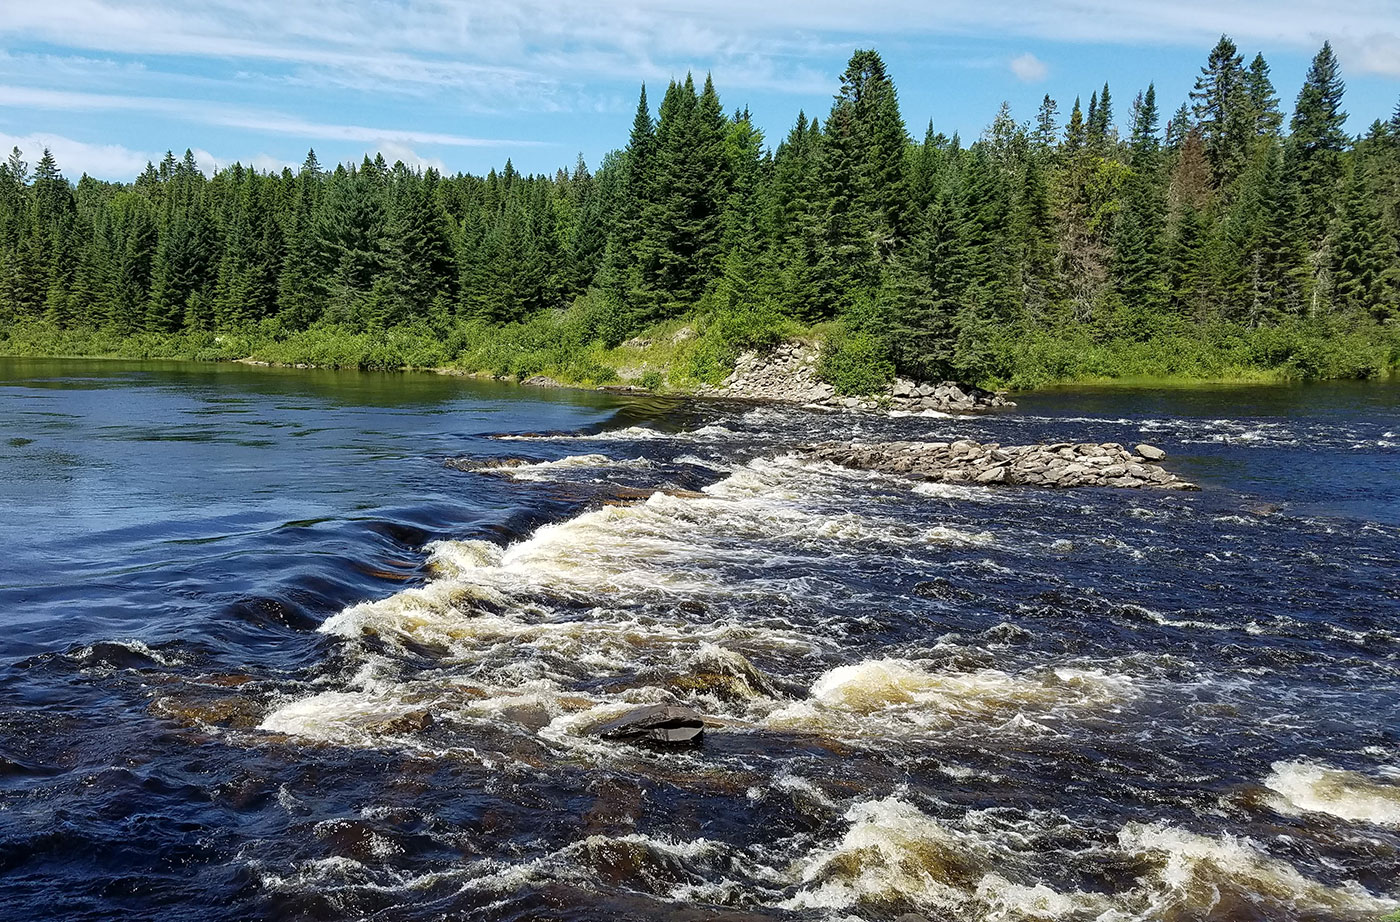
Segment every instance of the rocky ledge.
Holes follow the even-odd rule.
[[[962,440],[954,442],[897,442],[866,444],[833,441],[809,447],[808,454],[818,459],[857,469],[903,474],[920,479],[948,483],[995,485],[1022,485],[1047,488],[1093,487],[1150,488],[1174,490],[1193,490],[1199,488],[1157,465],[1166,453],[1151,445],[1139,445],[1131,452],[1119,443],[1065,443],[1011,446]]]
[[[964,412],[1015,406],[1001,395],[952,382],[924,383],[898,377],[884,393],[860,397],[838,395],[831,385],[818,379],[819,347],[789,341],[764,352],[746,351],[738,359],[734,370],[719,387],[701,387],[699,394],[872,411],[901,411],[915,413],[930,410],[945,412]]]

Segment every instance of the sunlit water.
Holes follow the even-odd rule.
[[[0,917],[20,919],[868,919],[1125,920],[1376,919],[1400,906],[1400,394],[1395,384],[1159,391],[1065,391],[1026,396],[1015,414],[899,419],[483,385],[450,378],[176,365],[0,360]],[[949,487],[805,463],[791,449],[811,440],[849,438],[1152,441],[1202,493]],[[688,703],[711,720],[699,747],[656,751],[598,739],[591,729],[639,704]],[[524,459],[507,477],[469,470],[491,458]]]

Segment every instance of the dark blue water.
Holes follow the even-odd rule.
[[[1400,900],[1400,390],[1393,384],[1041,392],[998,417],[897,419],[500,386],[449,378],[170,364],[0,360],[0,919],[892,919],[911,911],[932,919],[1379,919]],[[1199,494],[936,487],[809,464],[791,452],[806,442],[843,437],[1153,442]],[[688,703],[711,720],[701,746],[661,752],[597,739],[592,727],[643,703]]]

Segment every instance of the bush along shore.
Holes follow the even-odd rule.
[[[1325,43],[1287,106],[1265,60],[1221,37],[1180,108],[1161,110],[1150,83],[1125,106],[1107,84],[1059,102],[1047,95],[1030,120],[1003,107],[975,141],[909,127],[882,57],[870,49],[853,53],[828,112],[798,115],[783,138],[766,138],[746,109],[726,109],[713,82],[686,77],[639,99],[629,130],[619,118],[619,148],[596,164],[525,176],[509,162],[483,175],[444,175],[375,157],[324,167],[311,151],[300,168],[266,172],[236,164],[205,176],[192,154],[167,156],[128,183],[67,177],[47,150],[32,164],[16,149],[0,167],[0,353],[230,359],[358,368],[445,367],[504,378],[684,391],[723,387],[742,355],[796,339],[823,346],[812,378],[841,398],[894,395],[894,379],[996,389],[1123,377],[1246,380],[1366,377],[1386,373],[1400,361],[1400,112],[1378,114],[1359,135],[1348,134],[1341,61]]]

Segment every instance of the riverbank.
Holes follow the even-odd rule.
[[[248,362],[289,367],[349,368],[458,374],[531,384],[789,400],[802,395],[774,393],[771,386],[735,387],[735,377],[756,385],[780,344],[804,350],[806,396],[796,402],[901,395],[890,364],[853,353],[833,326],[725,319],[666,322],[610,348],[595,338],[586,319],[564,312],[521,324],[492,325],[471,321],[456,322],[444,333],[423,326],[371,331],[324,326],[290,332],[270,325],[243,332],[117,333],[109,330],[62,329],[43,323],[18,324],[0,333],[0,354],[21,357],[74,357]],[[1163,333],[1144,340],[1096,340],[1053,331],[1009,332],[992,342],[988,365],[1000,371],[968,383],[985,388],[1025,391],[1072,385],[1175,386],[1202,384],[1274,384],[1292,381],[1379,378],[1400,370],[1400,330],[1373,324],[1338,327],[1297,324],[1251,330],[1228,328]],[[835,341],[823,359],[815,350]]]

